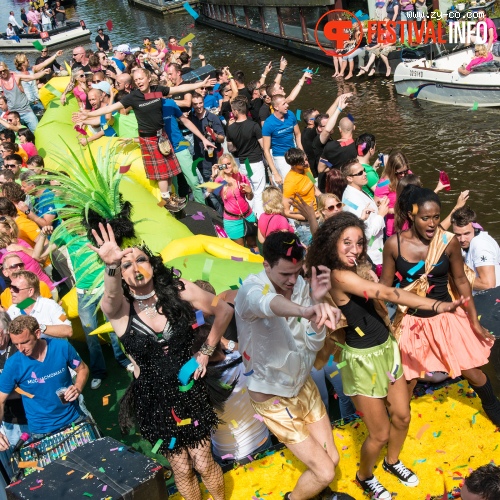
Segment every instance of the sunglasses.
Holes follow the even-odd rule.
[[[406,169],[398,172],[397,170],[396,175],[399,176],[404,176],[408,174],[409,170],[410,169]]]
[[[98,83],[102,82],[102,80],[92,80],[92,83]]]
[[[339,210],[342,209],[343,205],[343,203],[339,202],[339,203],[323,208],[329,212],[333,212],[335,209],[335,208]]]
[[[73,57],[80,55],[84,55],[84,53],[73,53],[73,55],[72,53]]]
[[[20,288],[16,286],[11,284],[10,288],[12,292],[16,293],[16,294],[23,290],[27,290],[32,288],[33,287]]]
[[[5,222],[7,220],[5,216],[0,216],[0,222]]]
[[[8,124],[9,123],[13,123],[15,121],[12,119],[7,119]]]
[[[82,75],[78,75],[77,78],[85,78],[85,74],[80,74]]]
[[[7,267],[7,269],[12,270],[16,269],[20,269],[24,268],[24,263],[20,262],[20,263],[13,264]]]
[[[42,50],[41,53],[43,54],[44,53],[48,53],[48,51],[46,50]]]
[[[350,174],[351,177],[362,176],[364,173],[365,175],[365,169],[362,169],[361,171],[355,174]]]
[[[18,167],[18,165],[16,164],[5,164],[4,162],[4,167],[9,169],[13,169]]]

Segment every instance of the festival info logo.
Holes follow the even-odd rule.
[[[481,20],[479,12],[468,12],[466,18],[455,19],[451,11],[445,20],[439,11],[431,12],[421,23],[415,20],[399,21],[380,21],[366,20],[367,15],[358,16],[359,12],[355,14],[345,10],[335,9],[323,14],[318,21],[315,28],[315,37],[317,44],[327,55],[335,57],[344,57],[354,52],[360,45],[365,32],[367,43],[392,45],[397,43],[409,45],[419,45],[431,43],[442,44],[447,43],[456,44],[461,43],[470,44],[472,35],[476,36],[474,44],[485,44],[488,38],[488,28],[485,22]],[[362,21],[366,21],[364,26]]]

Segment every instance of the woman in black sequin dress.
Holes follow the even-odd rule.
[[[222,471],[212,458],[210,437],[219,422],[210,402],[206,383],[201,379],[205,374],[209,356],[200,352],[195,355],[198,367],[186,385],[182,385],[178,378],[180,370],[192,357],[191,351],[194,334],[195,310],[200,310],[207,315],[214,315],[215,319],[207,343],[209,347],[217,345],[232,317],[232,308],[222,300],[214,301],[214,296],[174,274],[173,269],[164,266],[160,257],[153,256],[147,248],[137,247],[121,250],[116,242],[111,227],[100,224],[100,234],[92,231],[98,247],[91,247],[106,265],[103,300],[101,306],[135,366],[134,380],[121,404],[121,424],[127,408],[131,408],[141,433],[153,446],[161,441],[158,451],[167,457],[173,469],[178,490],[188,500],[201,500],[201,493],[193,468],[200,474],[205,485],[215,500],[224,500],[224,488]]]

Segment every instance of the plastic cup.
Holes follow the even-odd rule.
[[[60,400],[62,404],[67,404],[70,402],[65,400],[64,395],[67,390],[67,387],[63,387],[56,390],[56,393]]]
[[[214,148],[207,148],[208,157],[212,158],[214,154]]]

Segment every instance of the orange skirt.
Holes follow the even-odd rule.
[[[493,342],[477,336],[471,328],[465,312],[460,308],[453,313],[444,313],[428,318],[422,318],[410,315],[405,316],[402,322],[402,331],[399,343],[405,379],[410,380],[421,377],[427,372],[440,371],[449,373],[451,377],[459,376],[463,370],[472,369],[487,364]]]

